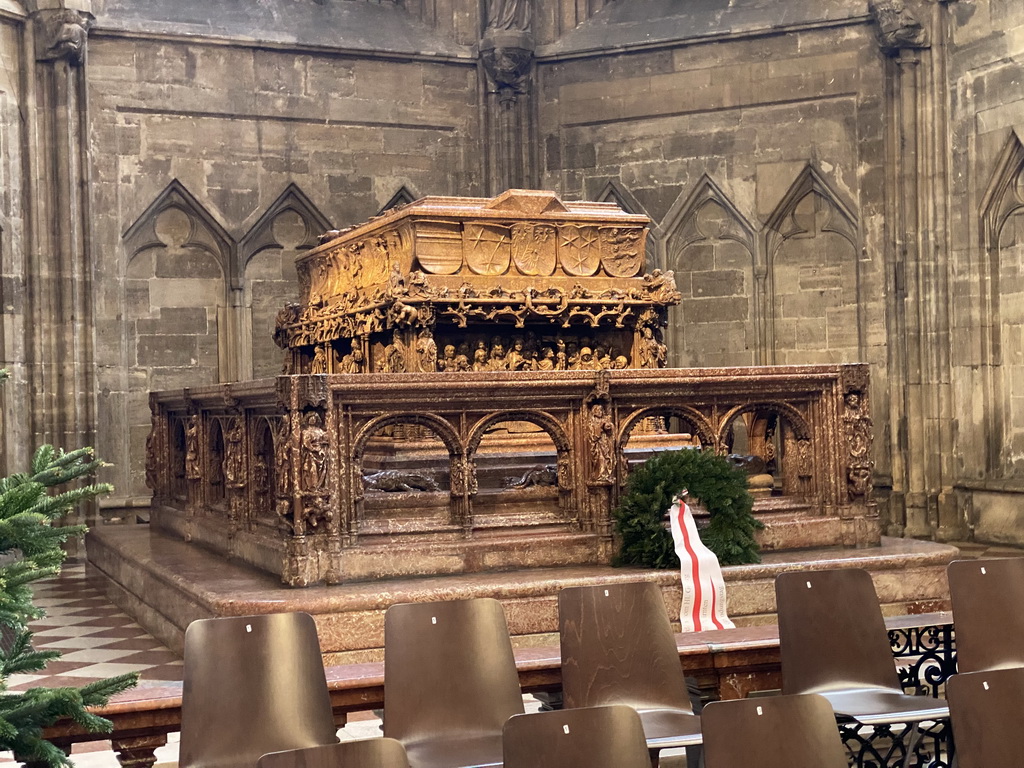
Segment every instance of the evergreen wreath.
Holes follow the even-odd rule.
[[[700,531],[700,539],[718,558],[722,565],[733,565],[759,562],[758,546],[753,535],[764,525],[751,515],[753,500],[748,491],[746,473],[710,450],[683,449],[657,453],[631,473],[618,507],[613,513],[621,540],[621,547],[615,559],[615,565],[639,565],[656,568],[680,567],[671,534],[663,520],[675,497],[685,490],[698,499],[710,514],[710,523]]]

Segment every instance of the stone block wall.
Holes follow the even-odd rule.
[[[851,12],[849,18],[822,28],[728,34],[713,41],[685,40],[626,53],[583,52],[571,59],[565,50],[539,59],[537,76],[540,95],[540,135],[545,151],[541,184],[589,199],[615,199],[653,218],[657,266],[674,270],[683,301],[669,317],[670,365],[687,366],[871,362],[876,414],[890,409],[886,266],[889,257],[883,237],[884,175],[884,62],[869,19]],[[880,439],[875,459],[882,486],[889,485],[891,445]]]
[[[298,295],[293,258],[329,229],[355,224],[377,213],[395,195],[472,193],[480,187],[475,154],[477,71],[474,61],[393,60],[290,49],[270,50],[254,44],[153,38],[96,30],[90,42],[89,79],[95,219],[99,397],[99,420],[114,427],[96,437],[102,455],[119,457],[117,484],[126,497],[144,497],[145,437],[149,430],[148,392],[279,374],[283,357],[271,339],[276,311]]]
[[[24,18],[11,12],[6,15],[0,3],[0,347],[3,365],[11,375],[12,381],[0,387],[0,474],[24,465],[29,455],[29,426],[26,410],[19,406],[29,385],[24,350],[26,283],[25,245],[28,241],[28,224],[25,207],[27,191],[23,173],[26,123],[22,119],[26,107],[20,75],[22,69]]]
[[[1024,355],[1024,6],[1003,0],[982,3],[958,3],[949,7],[949,76],[951,91],[951,193],[950,242],[954,412],[959,437],[952,470],[957,479],[959,512],[971,532],[983,541],[1024,542]]]

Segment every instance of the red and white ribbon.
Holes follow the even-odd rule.
[[[688,505],[676,497],[670,511],[671,529],[676,551],[681,563],[682,599],[680,618],[683,632],[691,632],[735,627],[726,614],[725,584],[720,564],[714,553],[703,544],[699,537],[693,515]]]

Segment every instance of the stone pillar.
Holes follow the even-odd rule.
[[[479,45],[481,62],[487,86],[484,102],[485,150],[488,194],[496,195],[510,188],[536,188],[536,124],[534,99],[532,94],[534,41],[531,31],[532,0],[491,0],[488,4],[488,24]]]
[[[957,520],[953,483],[953,416],[951,399],[947,213],[948,189],[946,131],[947,89],[944,65],[944,34],[934,42],[929,30],[939,31],[944,10],[941,6],[931,7],[926,26],[903,0],[872,0],[868,6],[875,20],[887,75],[886,109],[889,123],[887,161],[891,194],[887,196],[889,283],[890,347],[893,490],[889,515],[889,533],[952,539],[964,534]]]
[[[32,100],[28,132],[30,233],[26,243],[28,312],[26,336],[30,432],[33,446],[46,442],[70,449],[93,443],[95,427],[92,280],[89,226],[88,108],[85,73],[87,32],[94,18],[87,8],[74,9],[54,1],[35,3],[25,47],[32,66],[28,89]]]

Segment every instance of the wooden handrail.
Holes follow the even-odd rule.
[[[719,699],[743,698],[753,691],[779,689],[781,685],[778,627],[772,625],[676,635],[681,664],[686,674],[697,679],[702,689]],[[113,721],[113,731],[107,734],[86,732],[70,721],[63,721],[45,730],[46,737],[69,752],[74,743],[110,739],[121,765],[127,768],[148,768],[155,763],[154,750],[166,744],[168,734],[180,731],[182,683],[178,682],[146,683],[116,696],[109,704],[93,711]],[[384,708],[384,668],[383,661],[327,667],[326,673],[333,709],[340,727],[350,713]],[[560,653],[557,645],[516,649],[515,657],[523,693],[553,692],[561,689]],[[887,618],[886,623],[889,631],[952,626],[952,614],[943,612]]]

